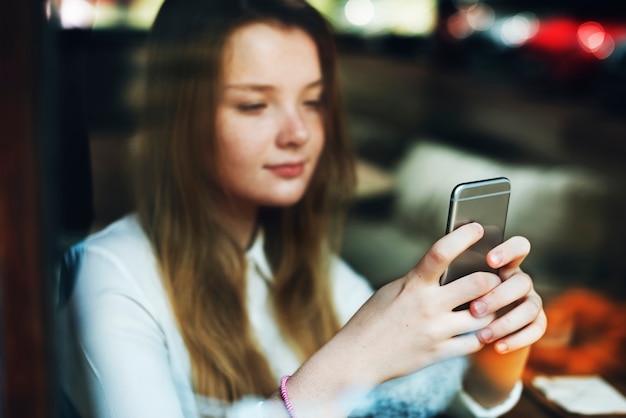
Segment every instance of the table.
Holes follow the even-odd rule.
[[[571,414],[562,411],[555,407],[550,407],[542,402],[525,386],[519,402],[512,410],[499,418],[581,418],[581,415]],[[626,381],[618,380],[620,381],[610,380],[610,382],[623,393],[626,393]],[[619,415],[603,416],[597,415],[595,416],[586,416],[589,418],[624,418],[626,415]],[[441,414],[436,418],[455,418],[445,414]]]
[[[539,400],[538,396],[526,386],[525,387],[522,396],[516,406],[501,418],[579,418],[583,415],[568,413],[555,406],[551,406]],[[626,393],[626,381],[623,380],[607,379],[615,388],[623,394]],[[611,415],[610,418],[626,417],[623,413],[622,415]],[[598,418],[609,417],[607,416],[596,415],[588,417]]]

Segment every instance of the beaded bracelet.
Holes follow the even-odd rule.
[[[287,382],[291,376],[290,375],[286,375],[281,378],[280,389],[280,395],[284,405],[289,414],[290,418],[296,418],[295,412],[293,406],[289,400],[286,385]]]

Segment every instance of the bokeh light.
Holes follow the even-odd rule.
[[[64,28],[70,29],[75,28],[90,28],[95,21],[96,15],[95,5],[91,2],[87,0],[63,0],[58,7],[58,15],[60,19],[61,25]]]
[[[484,3],[477,3],[468,7],[465,11],[465,15],[467,22],[470,27],[476,31],[484,31],[490,29],[493,25],[495,21],[495,13],[492,7]]]
[[[533,13],[523,12],[507,18],[503,21],[500,30],[500,36],[503,43],[508,46],[520,46],[536,35],[539,29],[539,21]]]
[[[344,11],[347,21],[356,26],[365,26],[373,21],[375,14],[375,7],[371,0],[349,0],[345,6]]]
[[[577,36],[579,44],[585,51],[593,54],[600,59],[606,59],[615,51],[615,42],[612,36],[606,32],[604,28],[600,23],[593,21],[589,21],[582,24],[578,27]]]

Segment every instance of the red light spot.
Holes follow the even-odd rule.
[[[604,43],[606,36],[604,28],[597,22],[589,21],[591,22],[586,22],[580,25],[578,29],[577,35],[579,43],[585,51],[593,53],[601,49]]]
[[[576,38],[577,24],[573,19],[565,18],[550,19],[542,20],[537,35],[529,42],[533,45],[543,50],[549,51],[560,52],[566,51],[574,48],[578,48]]]

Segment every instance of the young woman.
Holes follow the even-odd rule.
[[[60,319],[65,332],[62,369],[63,386],[81,415],[103,417],[167,417],[228,416],[259,417],[432,416],[450,407],[472,416],[494,417],[511,408],[519,396],[519,380],[527,348],[543,334],[546,325],[541,303],[530,278],[519,269],[530,248],[525,238],[512,238],[488,253],[488,264],[500,268],[500,275],[476,273],[441,287],[437,281],[449,262],[482,236],[482,226],[470,223],[439,240],[409,273],[374,293],[366,282],[335,256],[339,216],[347,204],[354,180],[351,150],[341,128],[333,41],[329,26],[315,10],[301,0],[165,0],[151,31],[142,132],[136,145],[137,211],[87,239],[67,253],[61,278]],[[494,343],[499,353],[516,352],[508,378],[502,379],[490,372],[490,361],[477,361],[475,355],[485,344]],[[455,311],[455,307],[471,301],[471,310]],[[510,305],[515,307],[499,317],[495,313]]]

